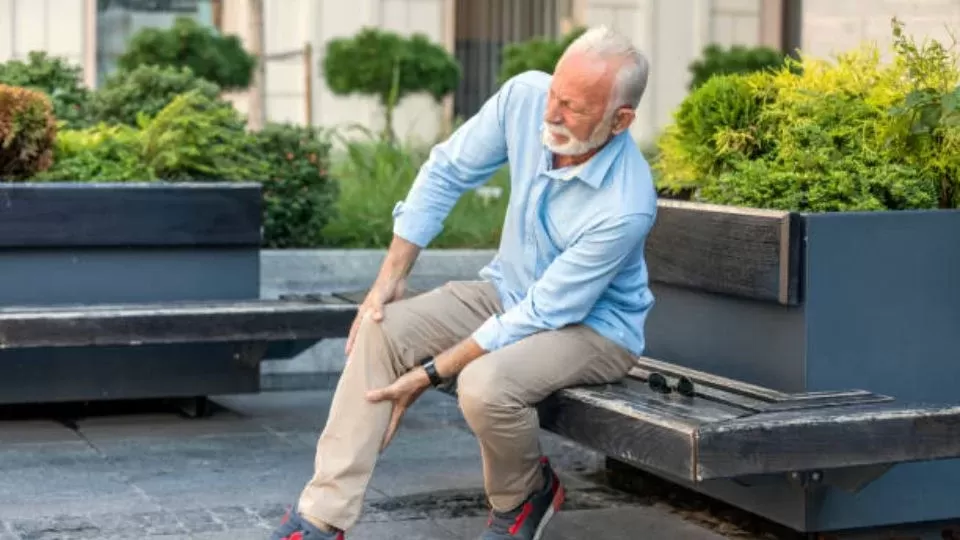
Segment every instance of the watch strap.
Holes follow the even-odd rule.
[[[431,359],[422,366],[429,378],[430,382],[432,386],[436,387],[443,383],[443,379],[439,375],[436,369],[435,362]]]

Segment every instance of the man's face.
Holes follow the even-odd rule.
[[[559,155],[576,156],[585,154],[601,146],[613,135],[623,130],[632,118],[632,110],[618,109],[606,115],[618,66],[616,62],[604,61],[592,56],[572,51],[563,57],[556,67],[549,92],[547,107],[545,113],[542,141],[552,152]]]

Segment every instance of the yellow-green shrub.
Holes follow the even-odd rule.
[[[119,182],[130,181],[148,181],[157,179],[153,170],[145,164],[142,154],[141,133],[137,128],[126,125],[112,125],[102,123],[85,129],[77,130],[64,130],[58,134],[55,147],[53,165],[47,170],[30,179],[36,181]]]
[[[810,211],[868,210],[949,207],[958,205],[960,110],[960,71],[957,56],[935,41],[918,44],[905,36],[896,20],[892,61],[883,61],[880,50],[868,43],[831,61],[802,56],[798,66],[791,61],[778,71],[717,77],[689,95],[675,113],[674,120],[659,141],[660,158],[656,165],[662,190],[713,203]]]

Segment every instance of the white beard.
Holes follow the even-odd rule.
[[[542,142],[553,154],[571,156],[582,155],[604,144],[611,134],[613,119],[611,115],[601,122],[587,140],[578,139],[564,126],[544,122],[541,137]],[[561,135],[567,138],[567,142],[559,143],[553,135]]]

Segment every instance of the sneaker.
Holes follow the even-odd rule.
[[[500,512],[492,511],[487,524],[487,529],[479,540],[509,540],[513,539],[534,540],[540,539],[548,522],[560,508],[565,498],[565,491],[559,479],[550,465],[548,459],[544,457],[541,461],[545,484],[543,489],[533,494],[522,504],[515,509],[508,512]]]
[[[317,528],[303,518],[291,507],[283,517],[278,528],[273,531],[270,540],[345,540],[345,536],[343,532],[325,532]]]

